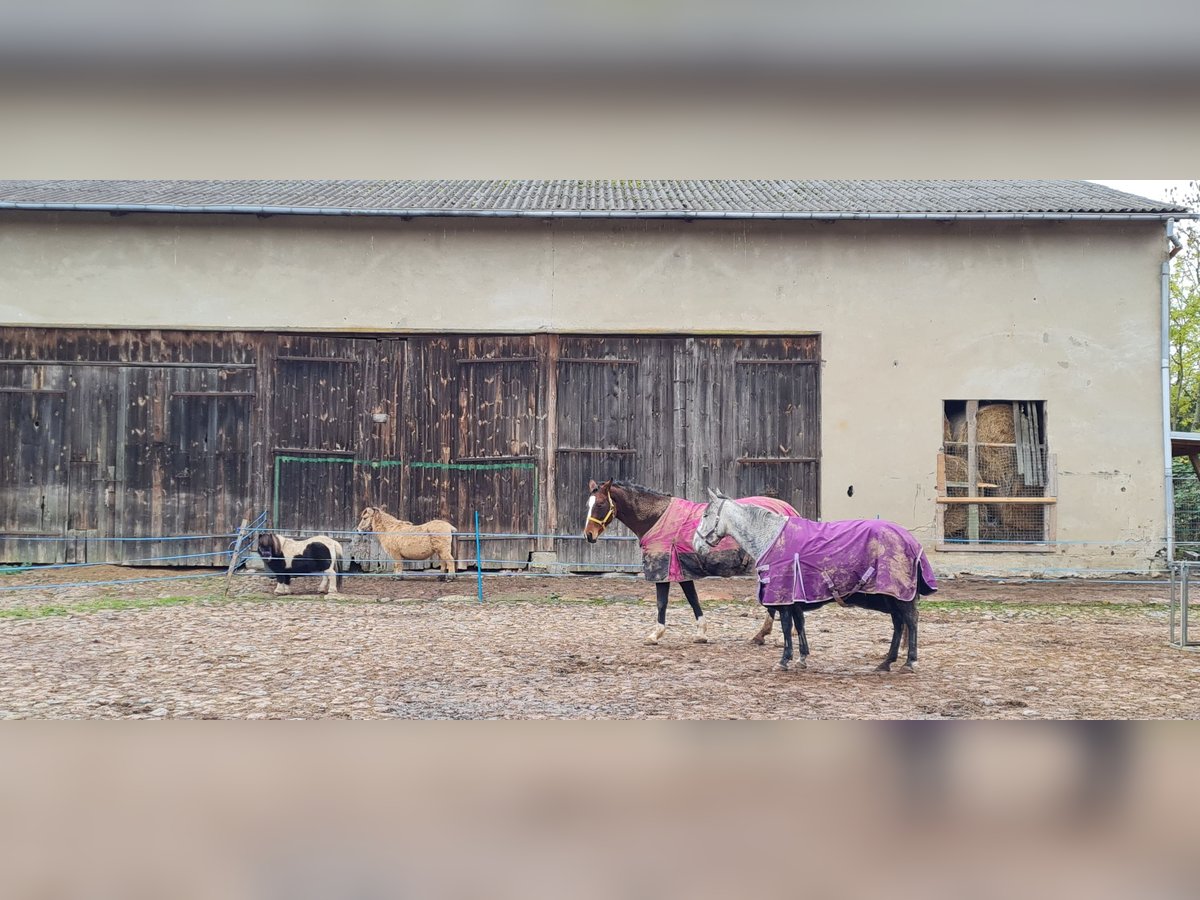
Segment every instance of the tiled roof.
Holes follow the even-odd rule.
[[[1133,195],[1087,181],[1009,180],[282,180],[207,181],[28,180],[0,182],[0,209],[79,209],[129,211],[273,213],[278,214],[670,217],[863,217],[970,218],[990,216],[1044,218],[1083,216],[1158,218],[1187,212],[1184,207]]]

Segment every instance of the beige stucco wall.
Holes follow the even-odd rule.
[[[1060,463],[1058,538],[1070,542],[1058,554],[934,554],[940,570],[1148,569],[1165,535],[1159,353],[1159,275],[1164,243],[1159,224],[1040,223],[660,222],[336,218],[0,213],[0,325],[407,331],[821,333],[823,358],[822,514],[825,519],[879,516],[901,522],[933,546],[935,456],[941,440],[941,400],[978,398],[1046,400],[1049,442]]]

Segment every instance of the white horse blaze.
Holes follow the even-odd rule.
[[[585,531],[592,517],[592,513],[595,505],[596,499],[594,495],[590,495],[588,499],[585,523]]]

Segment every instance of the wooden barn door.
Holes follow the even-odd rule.
[[[255,373],[253,365],[180,364],[163,366],[81,367],[76,376],[87,388],[80,398],[104,398],[81,424],[88,430],[89,442],[81,432],[78,445],[98,458],[88,462],[102,472],[111,472],[111,482],[98,477],[92,490],[81,482],[72,492],[72,525],[76,532],[120,539],[103,546],[104,560],[142,565],[219,566],[231,534],[250,510],[252,475],[252,421],[255,395]],[[125,538],[161,538],[165,540],[129,540]]]
[[[65,562],[67,557],[67,538],[69,466],[69,446],[66,438],[67,379],[64,367],[33,365],[0,365],[0,432],[6,436],[6,445],[0,455],[0,561],[43,563]]]
[[[813,337],[744,340],[740,344],[731,381],[740,399],[737,408],[734,450],[735,477],[733,484],[738,496],[768,495],[790,502],[803,517],[819,518],[820,414],[820,377],[819,338]]]
[[[685,472],[686,496],[703,501],[708,488],[718,488],[731,496],[771,496],[790,502],[805,517],[818,518],[820,447],[819,336],[800,336],[783,338],[687,338],[677,359],[679,382],[686,387],[682,403],[677,405],[677,471]]]
[[[269,397],[268,410],[271,470],[270,477],[271,518],[275,526],[297,535],[354,530],[361,507],[375,501],[375,494],[387,491],[379,485],[390,477],[383,463],[389,460],[381,454],[396,451],[403,424],[395,399],[395,385],[402,380],[403,354],[396,347],[403,342],[281,334],[268,358]],[[387,421],[376,423],[372,417],[375,412],[388,415]],[[381,371],[382,359],[387,359],[386,371]],[[384,395],[392,390],[390,402]]]
[[[562,337],[553,363],[556,415],[553,486],[558,537],[555,547],[559,561],[577,570],[620,567],[636,572],[641,553],[630,532],[618,522],[609,527],[603,540],[591,545],[582,539],[589,479],[601,482],[609,478],[633,480],[670,493],[673,488],[673,340],[647,338]]]

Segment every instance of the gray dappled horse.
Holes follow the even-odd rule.
[[[710,489],[710,497],[693,540],[695,547],[712,546],[726,536],[732,537],[757,563],[760,602],[778,605],[786,644],[778,667],[785,672],[793,657],[791,630],[793,617],[830,602],[888,613],[893,619],[893,635],[888,654],[877,670],[888,671],[897,659],[902,633],[907,630],[907,659],[901,670],[913,673],[917,659],[917,597],[936,591],[936,580],[916,540],[900,526],[876,520],[819,523],[797,517],[786,517],[738,502]],[[792,527],[808,533],[809,539],[781,555],[777,551]],[[832,560],[825,554],[852,547],[863,552],[860,558],[846,561]],[[808,649],[805,633],[800,629],[800,666],[805,668]],[[820,559],[803,559],[805,548],[822,547]]]

